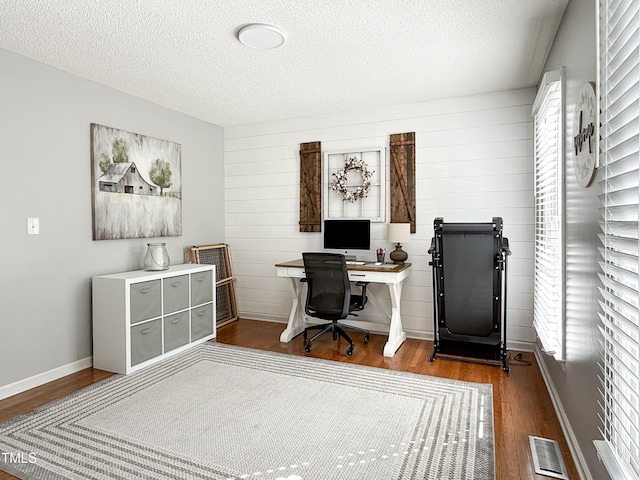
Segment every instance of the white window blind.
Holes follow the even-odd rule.
[[[598,16],[599,45],[600,141],[600,165],[603,170],[602,182],[602,256],[600,330],[602,334],[601,383],[602,404],[601,431],[604,440],[595,441],[596,447],[612,478],[640,479],[640,355],[639,236],[640,144],[640,21],[638,0],[600,0]]]
[[[535,254],[534,283],[534,326],[544,351],[558,359],[564,359],[563,272],[564,253],[563,248],[563,196],[564,172],[562,74],[560,70],[545,73],[533,106],[535,155]]]

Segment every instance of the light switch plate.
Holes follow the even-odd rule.
[[[28,218],[27,221],[27,234],[30,235],[38,235],[39,233],[39,218]]]

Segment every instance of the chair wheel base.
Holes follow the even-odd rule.
[[[347,349],[346,354],[347,356],[351,357],[353,354],[353,349],[354,349],[353,345]]]

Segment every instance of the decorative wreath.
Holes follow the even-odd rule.
[[[343,201],[347,200],[351,202],[355,202],[360,198],[366,198],[371,187],[371,179],[375,171],[369,171],[367,165],[363,160],[356,157],[351,157],[346,160],[343,168],[332,174],[334,178],[330,184],[331,189],[341,195]],[[360,173],[363,181],[361,185],[357,186],[355,190],[348,190],[347,183],[348,172],[352,170]]]

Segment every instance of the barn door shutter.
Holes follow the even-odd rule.
[[[391,223],[410,223],[411,227],[411,233],[416,233],[415,198],[415,131],[410,133],[396,134],[390,135],[390,205]]]
[[[321,143],[319,142],[300,143],[300,219],[299,223],[301,232],[321,232]]]

